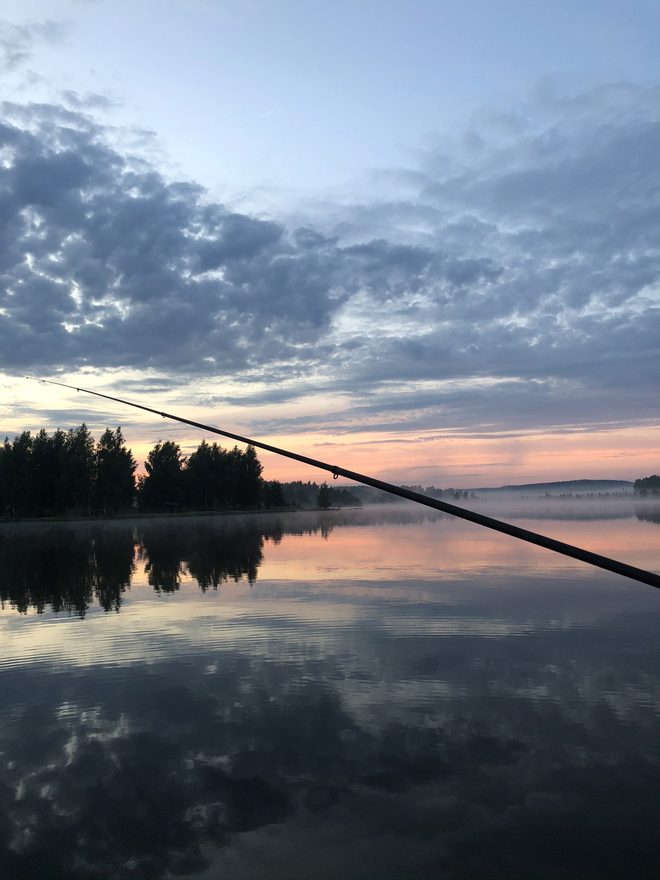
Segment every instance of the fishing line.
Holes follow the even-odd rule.
[[[31,380],[62,387],[92,395],[138,409],[240,442],[330,472],[335,480],[340,476],[440,511],[527,542],[660,589],[660,575],[517,526],[435,498],[356,472],[231,432],[131,401],[61,382],[26,376]]]

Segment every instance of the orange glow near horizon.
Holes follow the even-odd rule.
[[[522,434],[512,437],[457,437],[449,435],[418,435],[414,439],[393,435],[345,434],[337,438],[307,434],[272,436],[255,439],[391,482],[412,485],[465,488],[576,479],[611,479],[632,480],[658,472],[660,468],[660,427],[624,428],[610,431],[545,434]],[[264,468],[264,478],[285,481],[321,482],[331,478],[328,473],[272,453],[258,451]],[[180,430],[162,432],[162,439],[175,439],[186,455],[203,440],[202,432],[192,436],[183,424]],[[124,431],[142,472],[142,464],[156,440],[131,442],[132,431]],[[206,441],[232,447],[233,441],[206,434]]]
[[[244,407],[222,402],[212,406],[200,402],[212,384],[193,386],[187,399],[182,401],[182,390],[149,395],[148,405],[213,425],[361,473],[397,483],[462,489],[484,486],[587,478],[632,480],[660,472],[660,424],[593,429],[575,428],[545,431],[494,431],[474,429],[398,432],[370,431],[369,426],[344,433],[302,431],[287,434],[263,433],[253,426],[265,418],[276,420],[282,409],[273,405]],[[124,436],[138,463],[138,474],[150,449],[159,440],[174,440],[188,456],[204,438],[232,447],[233,441],[91,396],[33,382],[13,380],[5,386],[1,430],[10,437],[24,430],[65,428],[85,420],[97,439],[106,426],[122,426]],[[259,452],[265,479],[319,481],[330,478],[327,473],[270,453]],[[287,416],[307,418],[312,425],[320,412],[328,415],[334,403],[328,398],[287,405]],[[89,374],[61,378],[110,395],[122,393],[108,383],[107,375]],[[144,401],[138,392],[124,396]],[[118,385],[133,374],[114,378]],[[56,421],[59,410],[63,417]]]
[[[270,437],[268,442],[356,471],[394,482],[459,488],[572,479],[636,479],[660,470],[660,426],[619,428],[615,430],[565,433],[522,433],[515,436],[455,436],[437,433],[419,434],[413,438],[397,435],[344,434],[339,437],[305,435]],[[291,480],[325,480],[323,473],[269,453],[261,453],[265,476],[270,479]]]

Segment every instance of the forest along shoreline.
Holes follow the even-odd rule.
[[[283,512],[353,508],[395,501],[388,493],[362,486],[329,486],[327,482],[303,481],[282,482],[264,479],[262,465],[253,446],[227,449],[203,439],[188,457],[175,441],[158,441],[148,453],[143,472],[136,475],[137,462],[125,442],[121,427],[107,428],[97,442],[84,423],[75,429],[21,433],[0,446],[0,523],[30,521],[59,522],[156,517],[243,514],[268,511]],[[655,474],[632,482],[621,480],[576,480],[472,490],[415,486],[405,487],[430,497],[482,501],[518,497],[555,499],[624,498],[636,500],[660,498],[660,476]]]
[[[263,467],[253,446],[249,445],[244,451],[235,446],[231,450],[203,440],[189,456],[184,456],[178,443],[171,441],[157,442],[147,455],[143,472],[136,476],[137,462],[125,442],[121,427],[106,430],[97,442],[84,423],[75,429],[57,430],[50,434],[43,429],[34,436],[27,430],[0,446],[0,521],[63,521],[155,516],[241,513],[363,506],[360,498],[347,488],[302,481],[287,483],[262,478]]]

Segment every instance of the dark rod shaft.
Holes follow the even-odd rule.
[[[660,589],[660,575],[627,564],[494,518],[448,503],[418,493],[359,473],[237,434],[127,400],[52,380],[36,379],[40,381],[79,391],[145,411],[262,449],[330,472],[336,477],[340,476],[446,513],[542,547]]]

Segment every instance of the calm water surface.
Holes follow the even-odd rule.
[[[660,592],[459,521],[404,507],[383,510],[73,525],[0,525],[0,877],[5,878],[279,878],[655,878],[660,877]],[[650,511],[605,517],[603,510],[573,507],[566,518],[518,519],[528,527],[656,571],[660,569],[660,516]]]

